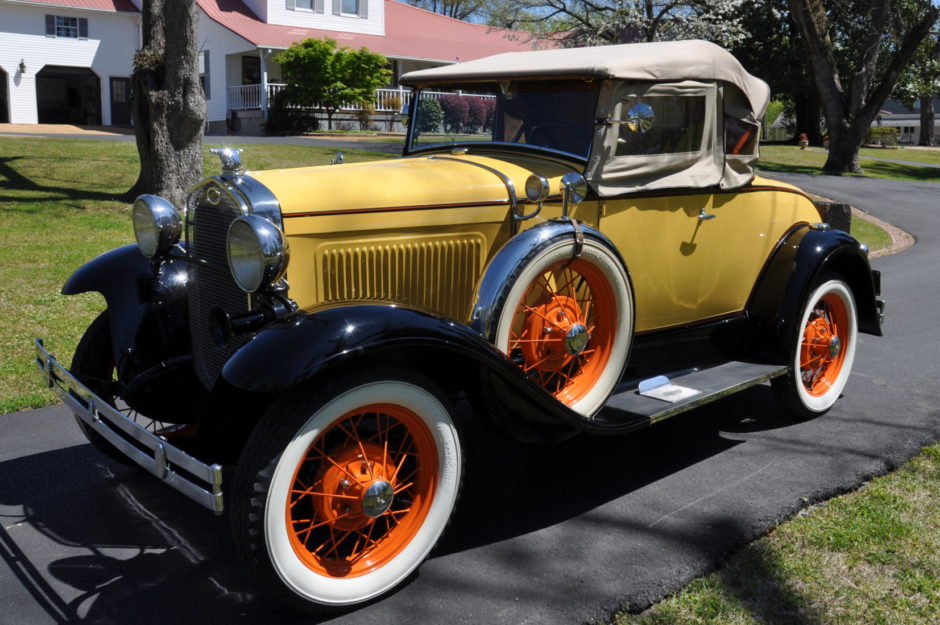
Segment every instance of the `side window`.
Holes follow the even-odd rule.
[[[701,151],[705,133],[706,99],[704,95],[670,96],[631,95],[622,100],[619,108],[621,112],[619,135],[617,139],[616,156],[623,156],[696,152]]]
[[[725,153],[733,155],[746,154],[755,154],[759,137],[757,125],[748,122],[734,117],[726,113],[724,116]]]

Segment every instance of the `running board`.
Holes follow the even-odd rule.
[[[732,361],[721,365],[668,379],[662,376],[641,382],[639,387],[617,392],[611,396],[598,416],[611,422],[642,422],[652,424],[746,389],[787,373],[789,367],[783,366]],[[668,399],[658,399],[649,395],[659,395]],[[667,401],[672,396],[677,401]]]

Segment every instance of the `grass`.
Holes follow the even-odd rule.
[[[53,403],[56,397],[40,385],[31,358],[32,339],[41,335],[67,364],[84,329],[105,305],[97,293],[66,297],[58,294],[64,282],[77,267],[98,254],[133,241],[129,205],[119,197],[134,183],[139,166],[135,143],[92,140],[0,137],[0,214],[3,220],[0,242],[0,414]],[[328,163],[335,155],[335,148],[285,145],[255,145],[243,146],[242,161],[253,170]],[[383,158],[379,154],[344,150],[347,162]],[[220,169],[218,158],[206,153],[204,171],[212,174]]]
[[[866,177],[918,181],[940,182],[940,168],[871,160],[864,157],[869,156],[927,163],[940,164],[940,151],[904,149],[895,150],[873,149],[869,148],[860,152],[860,163]],[[760,147],[761,155],[757,166],[762,171],[776,171],[793,173],[820,174],[828,154],[820,150],[802,150],[796,146],[764,145]]]
[[[934,444],[893,473],[874,480],[856,492],[836,498],[806,510],[790,522],[782,524],[765,537],[743,548],[716,572],[692,582],[686,588],[639,615],[620,614],[614,621],[618,625],[659,625],[689,623],[704,625],[771,625],[796,623],[811,625],[919,625],[940,624],[940,444]]]

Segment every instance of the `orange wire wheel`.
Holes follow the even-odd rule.
[[[427,377],[405,368],[366,367],[321,379],[316,387],[299,387],[274,402],[247,441],[235,474],[231,505],[233,534],[238,551],[260,582],[284,599],[308,610],[328,612],[376,598],[404,581],[427,557],[446,526],[459,494],[462,468],[461,446],[450,400]]]
[[[845,360],[845,333],[849,326],[848,310],[843,299],[833,293],[827,293],[815,305],[804,327],[800,351],[800,374],[802,383],[809,394],[816,397],[822,396],[833,387],[838,380]]]
[[[307,450],[293,476],[285,517],[291,545],[298,558],[313,572],[330,577],[345,578],[360,576],[383,566],[401,553],[422,526],[432,502],[437,474],[437,448],[427,426],[416,414],[401,406],[386,404],[368,405],[345,415],[324,430]]]
[[[617,313],[612,288],[603,273],[595,266],[581,259],[556,261],[538,275],[529,285],[515,309],[511,326],[508,345],[509,356],[536,382],[562,402],[571,405],[579,400],[596,385],[609,360],[617,325]]]
[[[839,279],[829,279],[818,285],[806,300],[800,316],[794,319],[793,342],[789,348],[789,370],[788,375],[772,379],[772,388],[779,403],[789,415],[802,419],[814,417],[828,411],[841,394],[849,377],[854,359],[857,330],[857,314],[853,296],[847,284]]]
[[[589,418],[601,409],[618,383],[626,365],[633,334],[633,298],[629,277],[620,257],[600,235],[587,230],[579,247],[570,231],[543,239],[535,227],[528,240],[521,234],[520,244],[511,251],[526,251],[520,258],[510,257],[505,266],[514,268],[509,275],[494,274],[500,289],[493,305],[497,322],[491,325],[493,343],[535,383],[573,411]]]

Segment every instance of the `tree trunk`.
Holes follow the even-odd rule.
[[[184,204],[187,190],[203,177],[202,139],[206,114],[204,93],[200,82],[198,64],[199,46],[197,40],[198,10],[195,0],[144,0],[142,10],[143,47],[135,55],[132,81],[132,105],[136,139],[141,165],[138,180],[128,192],[129,198],[144,193],[160,194],[181,209]]]
[[[924,146],[932,146],[935,126],[935,113],[933,107],[934,97],[921,96],[920,101],[920,124],[919,145]]]
[[[831,175],[840,175],[844,173],[852,173],[859,174],[863,173],[859,163],[859,151],[867,127],[860,129],[856,125],[846,128],[838,129],[830,134],[830,141],[827,159],[823,167],[823,173]]]

